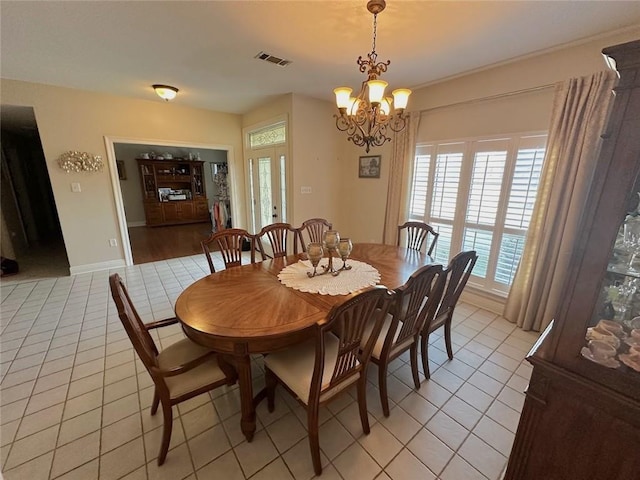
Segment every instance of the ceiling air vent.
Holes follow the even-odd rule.
[[[253,58],[256,58],[276,65],[284,67],[288,65],[293,61],[283,59],[272,55],[265,52],[260,52]]]

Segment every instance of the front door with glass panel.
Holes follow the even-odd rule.
[[[263,227],[274,223],[287,221],[286,206],[285,155],[277,149],[265,149],[257,152],[254,158],[249,158],[249,164],[253,215],[254,229],[256,233]]]
[[[249,133],[247,138],[248,144],[246,160],[249,174],[249,189],[251,216],[251,230],[257,234],[262,228],[273,223],[287,222],[286,157],[287,148],[284,122]],[[270,245],[264,244],[266,252],[270,254]]]

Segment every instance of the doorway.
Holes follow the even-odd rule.
[[[273,223],[281,222],[287,223],[286,196],[286,157],[284,147],[252,150],[253,155],[248,159],[251,175],[250,182],[253,195],[252,203],[253,207],[252,212],[255,232],[259,232],[262,228]]]
[[[105,139],[121,235],[126,265],[138,264],[201,253],[200,241],[212,232],[212,223],[210,219],[205,222],[176,225],[147,227],[146,222],[139,168],[136,158],[153,157],[194,159],[198,158],[204,162],[203,167],[206,194],[209,212],[218,195],[218,189],[213,178],[211,165],[224,163],[228,166],[231,183],[229,195],[231,199],[231,223],[236,218],[236,210],[233,163],[233,147],[224,145],[195,144],[179,142],[151,141],[138,139],[110,138]]]
[[[289,149],[286,119],[269,122],[263,126],[258,126],[243,129],[246,148],[245,158],[248,174],[248,181],[250,217],[251,226],[254,233],[258,233],[263,227],[275,223],[288,223],[289,216],[288,207],[288,163],[287,159]],[[268,255],[272,255],[270,242],[262,242],[262,247]]]
[[[20,281],[25,279],[66,276],[70,275],[69,264],[50,180],[42,147],[33,108],[29,107],[1,105],[1,176],[0,197],[3,223],[2,248],[2,256],[14,259],[18,262],[19,273],[2,279]]]

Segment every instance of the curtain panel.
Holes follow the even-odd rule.
[[[612,90],[618,80],[614,71],[603,71],[590,76],[570,79],[557,85],[554,100],[545,159],[536,203],[533,212],[522,256],[505,306],[504,317],[525,330],[542,331],[555,316],[560,302],[560,295],[569,270],[569,264],[579,233],[578,229],[601,145],[601,135],[604,131],[613,99]]]
[[[390,168],[383,234],[383,244],[393,245],[397,244],[397,226],[405,222],[405,212],[408,211],[407,205],[409,196],[412,177],[411,168],[416,147],[416,135],[420,120],[420,112],[412,112],[407,120],[407,125],[403,130],[394,134],[390,164]]]

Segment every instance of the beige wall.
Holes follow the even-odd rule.
[[[300,95],[289,94],[278,98],[267,104],[244,115],[243,126],[250,128],[284,117],[288,118],[289,158],[287,175],[288,181],[287,187],[290,194],[290,204],[288,208],[289,223],[298,226],[306,219],[317,217],[327,218],[338,228],[340,211],[340,198],[336,193],[340,188],[342,169],[338,161],[339,144],[332,117],[334,106],[329,102]],[[300,189],[304,186],[311,187],[312,194],[302,194]]]
[[[66,173],[57,166],[56,160],[61,153],[70,150],[84,151],[107,158],[104,136],[146,140],[183,142],[232,146],[236,156],[241,157],[241,116],[179,106],[179,99],[174,103],[141,100],[17,81],[2,80],[2,103],[6,105],[32,106],[34,109],[72,272],[122,264],[124,257],[122,247],[109,247],[109,238],[120,238],[114,197],[108,167],[101,173]],[[70,182],[80,182],[82,193],[71,193]],[[238,163],[242,169],[241,158],[229,160]],[[244,198],[244,190],[238,197]]]
[[[277,117],[284,115],[291,116],[292,112],[293,96],[292,94],[287,94],[278,97],[268,102],[262,106],[244,114],[242,117],[242,127],[252,127],[272,120]]]
[[[359,179],[357,173],[358,156],[365,155],[364,149],[347,142],[344,133],[335,130],[333,104],[290,94],[278,98],[266,105],[242,116],[182,107],[178,102],[146,101],[16,81],[2,80],[2,104],[34,107],[71,267],[100,266],[121,263],[124,257],[122,249],[109,247],[108,239],[120,237],[109,172],[66,174],[56,166],[55,159],[66,150],[79,150],[101,155],[106,159],[104,136],[141,139],[144,143],[181,142],[232,146],[234,154],[229,160],[234,173],[240,216],[247,217],[244,206],[246,181],[243,162],[242,129],[282,115],[288,115],[291,140],[289,182],[293,200],[289,214],[294,224],[317,214],[331,219],[342,233],[358,241],[381,241],[389,170],[390,146],[371,150],[370,155],[382,154],[381,179]],[[426,110],[459,102],[551,84],[568,78],[589,74],[605,68],[600,52],[603,47],[640,38],[639,27],[579,45],[497,67],[415,90],[410,100],[410,110]],[[523,95],[425,111],[421,121],[420,138],[424,140],[450,139],[497,133],[511,133],[529,130],[547,130],[553,91],[548,89]],[[71,193],[70,182],[80,182],[82,193]],[[312,186],[312,195],[301,195],[300,186]]]
[[[338,193],[341,177],[346,169],[339,157],[339,142],[332,117],[335,107],[329,102],[294,94],[291,135],[292,143],[292,204],[293,209],[290,223],[297,225],[310,218],[325,218],[332,222],[337,230],[342,228],[341,207],[345,205],[344,200]],[[301,194],[302,186],[311,188],[311,194]]]
[[[552,85],[567,79],[591,74],[607,68],[600,51],[605,47],[640,38],[640,26],[634,28],[596,39],[589,42],[521,60],[418,89],[410,96],[410,110],[423,110],[417,139],[422,141],[456,139],[475,136],[543,130],[548,128],[554,91],[552,87],[527,93],[490,100],[456,105],[456,103],[472,101],[506,93]]]
[[[344,200],[343,218],[341,231],[350,236],[354,242],[360,242],[381,243],[385,212],[391,149],[388,143],[382,147],[372,148],[368,154],[363,147],[357,147],[347,140],[345,132],[337,132],[340,138],[341,148],[340,162],[342,170],[340,198]],[[381,155],[381,167],[380,178],[358,178],[359,156]]]

